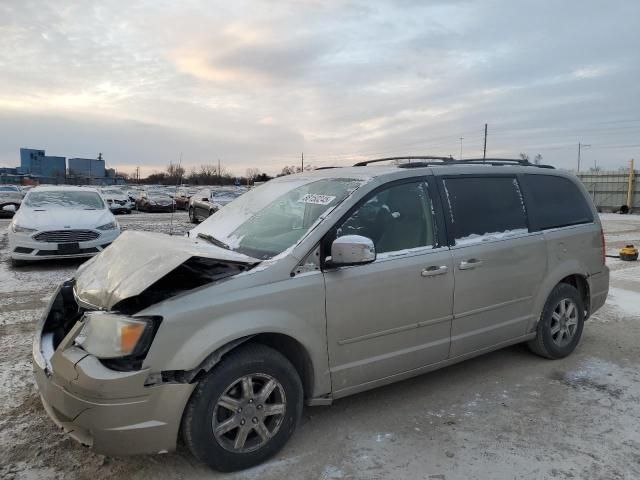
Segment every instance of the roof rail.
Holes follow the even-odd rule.
[[[454,159],[452,157],[430,156],[401,156],[397,157],[393,157],[381,158],[363,161],[357,163],[353,166],[366,166],[371,163],[376,163],[385,161],[406,160],[432,160],[449,161]]]
[[[541,168],[553,169],[556,168],[550,165],[536,164],[532,163],[525,159],[492,158],[473,158],[469,159],[465,159],[457,160],[452,163],[459,164],[487,164],[495,166],[514,164],[521,166],[529,166]]]
[[[353,166],[366,166],[371,163],[375,163],[387,161],[408,160],[420,160],[422,161],[405,163],[396,166],[400,168],[417,168],[431,166],[444,165],[485,164],[495,166],[511,165],[526,166],[551,169],[556,168],[550,165],[540,165],[531,163],[527,160],[521,159],[495,158],[476,158],[457,160],[452,157],[428,156],[402,156],[398,157],[391,157],[375,159],[358,162]]]
[[[342,168],[339,166],[325,166],[321,167],[318,167],[313,170],[325,170],[329,169]]]

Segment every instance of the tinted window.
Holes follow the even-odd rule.
[[[453,236],[458,244],[465,244],[527,232],[527,223],[524,202],[517,179],[511,177],[460,177],[443,179],[446,201],[449,207],[450,220]]]
[[[366,201],[337,228],[336,237],[347,235],[361,235],[373,240],[377,253],[382,253],[427,246],[433,246],[435,237],[433,214],[428,188],[426,182],[399,184],[380,191]]]
[[[529,197],[529,211],[532,228],[538,230],[593,222],[593,216],[585,197],[574,182],[566,178],[548,175],[525,175],[525,184]]]

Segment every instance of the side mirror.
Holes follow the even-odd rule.
[[[374,244],[372,240],[366,237],[357,235],[345,235],[334,240],[331,246],[331,264],[337,266],[342,266],[366,264],[375,261],[376,257],[376,253]]]
[[[203,197],[202,200],[204,202],[209,202],[209,198],[207,197]]]

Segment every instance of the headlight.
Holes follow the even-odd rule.
[[[147,350],[151,342],[155,328],[153,319],[135,318],[103,312],[89,312],[85,314],[84,326],[76,338],[75,343],[97,358],[106,359],[142,354]]]
[[[97,227],[98,230],[106,231],[118,228],[118,224],[115,220],[111,222]]]
[[[37,231],[34,229],[23,227],[14,222],[11,223],[11,228],[13,232],[18,233],[29,233]]]

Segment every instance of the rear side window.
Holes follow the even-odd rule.
[[[528,232],[526,212],[523,197],[517,180],[513,177],[457,177],[443,179],[444,191],[449,209],[450,223],[453,236],[457,245],[461,245],[503,238]]]
[[[585,197],[574,182],[562,177],[547,175],[525,175],[524,180],[529,200],[528,205],[532,229],[541,230],[593,222],[593,216]]]

